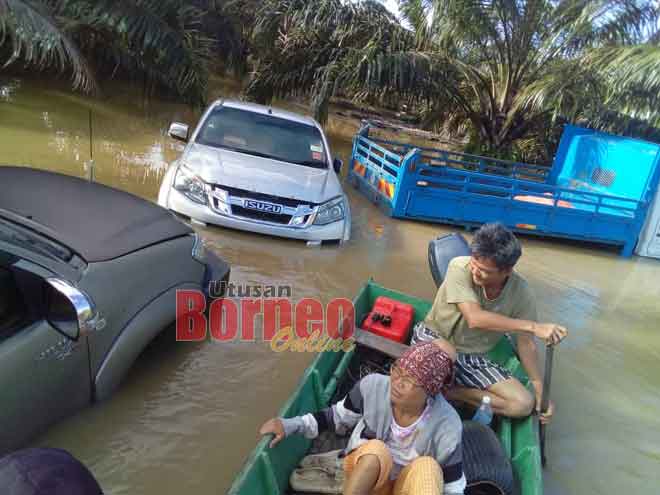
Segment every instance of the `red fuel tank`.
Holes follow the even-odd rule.
[[[362,324],[363,329],[400,343],[405,343],[412,326],[414,319],[414,310],[413,306],[380,295],[375,301],[371,311],[364,320]]]

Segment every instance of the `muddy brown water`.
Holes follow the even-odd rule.
[[[543,319],[566,325],[572,333],[556,352],[552,394],[557,404],[556,416],[548,431],[548,467],[545,473],[546,494],[656,493],[660,475],[660,339],[658,299],[660,295],[660,262],[642,258],[622,259],[614,252],[593,247],[524,237],[524,255],[518,267],[536,291]],[[31,444],[67,448],[89,466],[108,494],[224,494],[257,440],[257,427],[280,408],[313,356],[306,353],[275,353],[262,343],[176,343],[167,335],[157,340],[141,357],[118,392],[108,401],[90,408],[54,426]],[[174,119],[194,124],[197,115],[182,105],[156,101],[143,104],[139,90],[119,84],[107,86],[104,100],[93,100],[70,93],[65,85],[8,79],[0,80],[0,163],[22,164],[84,177],[89,154],[88,111],[93,111],[93,153],[97,180],[154,201],[167,163],[178,155],[182,146],[166,137],[167,124]],[[232,264],[232,280],[238,283],[292,285],[294,298],[315,297],[327,302],[334,297],[353,297],[368,278],[421,297],[432,298],[435,290],[426,260],[427,241],[452,227],[390,219],[346,184],[353,213],[352,241],[342,247],[308,248],[302,243],[217,228],[198,228],[215,251]],[[333,116],[328,128],[334,152],[347,162],[358,121]],[[226,85],[219,85],[213,96],[236,92]]]

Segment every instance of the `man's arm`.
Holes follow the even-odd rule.
[[[537,386],[542,386],[542,378],[538,366],[538,356],[536,344],[532,336],[520,335],[517,339],[517,348],[520,361],[530,380],[534,385],[536,390]]]
[[[505,333],[516,333],[522,336],[532,337],[535,336],[543,340],[549,344],[555,344],[560,342],[566,335],[567,331],[564,327],[551,323],[539,323],[529,320],[512,318],[493,312],[483,309],[477,302],[462,302],[457,305],[470,328],[475,329]]]
[[[543,392],[543,379],[538,364],[538,353],[536,344],[533,338],[525,336],[519,336],[517,347],[520,361],[528,376],[530,381],[534,388],[536,404],[536,410],[540,415],[540,419],[543,424],[550,422],[554,412],[554,403],[550,401],[547,411],[540,411]]]
[[[565,328],[551,323],[537,323],[529,317],[528,313],[524,307],[520,315],[521,319],[507,317],[500,314],[483,309],[479,302],[479,298],[472,281],[472,276],[469,269],[460,263],[451,262],[448,268],[447,275],[443,284],[446,291],[446,301],[450,304],[456,304],[471,329],[475,329],[505,333],[513,333],[539,337],[547,343],[558,343],[567,333]],[[526,301],[521,301],[522,306],[534,303],[528,297]]]

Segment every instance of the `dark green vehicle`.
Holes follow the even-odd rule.
[[[121,191],[64,175],[18,167],[0,167],[0,425],[0,455],[18,447],[51,424],[94,401],[104,400],[115,390],[143,349],[164,329],[171,327],[176,320],[176,290],[207,290],[211,282],[229,280],[229,265],[206,250],[194,231],[161,207]]]

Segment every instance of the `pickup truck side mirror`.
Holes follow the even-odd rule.
[[[45,280],[49,286],[46,298],[47,320],[60,333],[72,340],[77,341],[81,335],[83,336],[100,327],[98,315],[91,300],[85,294],[69,283],[58,278],[49,278]]]
[[[187,142],[188,140],[189,127],[185,124],[180,123],[176,122],[172,122],[170,126],[168,132],[169,136],[180,141]]]
[[[341,159],[335,158],[333,161],[333,167],[336,173],[339,174],[341,173],[341,170],[343,166],[343,162]]]

